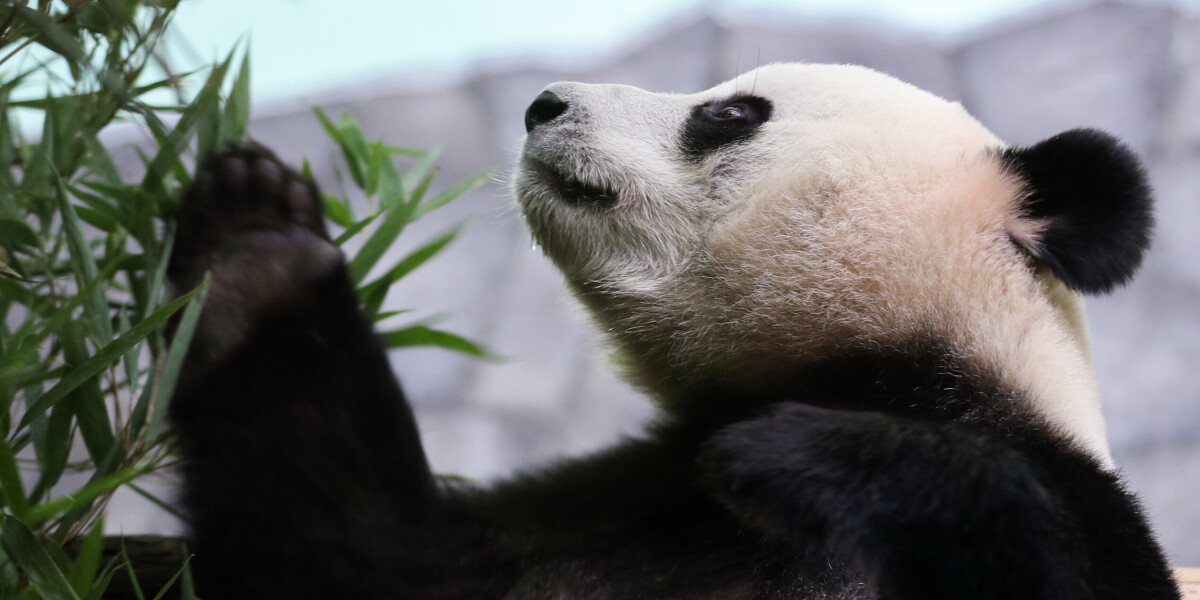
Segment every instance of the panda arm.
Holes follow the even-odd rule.
[[[169,270],[175,287],[189,290],[205,272],[211,273],[208,298],[169,412],[182,453],[184,488],[181,500],[189,517],[197,585],[202,596],[226,598],[288,597],[293,598],[375,597],[377,589],[402,590],[413,572],[437,558],[437,545],[419,538],[434,505],[434,483],[419,442],[414,420],[369,323],[363,317],[341,258],[324,233],[315,189],[261,148],[239,147],[206,161],[179,206],[177,246]]]
[[[860,562],[872,585],[888,599],[951,598],[1083,598],[1083,585],[1072,565],[1082,564],[1079,545],[1058,525],[1069,520],[1061,499],[1041,484],[1026,460],[1016,451],[963,428],[872,413],[831,410],[789,402],[776,408],[772,414],[726,428],[709,443],[704,459],[713,488],[741,519],[766,530],[824,540],[833,548]]]

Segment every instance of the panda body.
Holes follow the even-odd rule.
[[[238,147],[205,163],[182,203],[172,280],[183,288],[211,269],[214,285],[171,410],[185,458],[185,505],[193,516],[195,567],[202,595],[227,598],[784,599],[1178,598],[1178,592],[1136,500],[1125,490],[1109,458],[1077,292],[1101,292],[1126,280],[1137,267],[1151,227],[1149,192],[1135,158],[1110,136],[1089,130],[1068,131],[1029,148],[1008,148],[960,107],[867,68],[823,65],[769,65],[697,95],[654,94],[626,86],[561,83],[547,87],[526,112],[527,137],[513,185],[533,235],[611,341],[623,370],[664,409],[644,435],[595,454],[482,488],[438,481],[430,474],[413,418],[339,262],[329,257],[315,189],[257,147]],[[293,285],[258,291],[254,269],[291,273]]]

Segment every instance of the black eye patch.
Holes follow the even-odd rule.
[[[749,139],[758,129],[761,124],[769,120],[772,110],[771,102],[761,97],[746,95],[738,95],[733,97],[697,105],[684,125],[682,133],[682,152],[691,159],[698,159],[721,147]]]

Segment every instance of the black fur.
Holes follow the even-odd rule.
[[[955,362],[930,339],[893,354],[858,354],[797,366],[795,378],[753,391],[718,384],[635,441],[487,488],[436,482],[428,468],[409,407],[365,318],[341,263],[314,276],[302,292],[259,311],[247,340],[222,355],[195,348],[170,409],[185,459],[185,506],[192,519],[195,576],[200,594],[209,598],[355,598],[551,600],[672,598],[737,600],[1178,599],[1175,583],[1136,503],[1115,476],[1021,407],[1024,403],[989,377]],[[196,265],[212,265],[214,280],[254,285],[255,277],[216,277],[222,269],[243,268],[248,263],[226,258],[248,249],[244,214],[278,214],[267,230],[301,230],[296,243],[326,244],[327,236],[265,186],[273,159],[262,150],[242,148],[208,164],[196,181],[215,180],[185,195],[180,238],[209,240],[181,246],[172,273],[191,273]],[[238,298],[213,289],[205,313],[234,310],[221,299]]]
[[[772,105],[769,100],[757,96],[745,95],[738,95],[728,99],[708,102],[694,107],[691,115],[684,125],[681,137],[683,154],[693,159],[698,159],[720,148],[750,139],[762,124],[769,120],[772,112]]]
[[[1024,248],[1069,286],[1083,293],[1102,293],[1126,282],[1137,269],[1148,246],[1153,225],[1152,194],[1144,169],[1132,151],[1111,135],[1094,129],[1076,129],[1061,133],[1030,147],[1006,149],[1000,153],[1005,166],[1027,183],[1029,195],[1024,205],[1026,216],[1045,224],[1038,248]]]

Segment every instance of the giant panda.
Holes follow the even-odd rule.
[[[192,527],[193,568],[200,595],[207,598],[902,600],[983,599],[1168,599],[1180,594],[1145,517],[1115,469],[1107,447],[1078,293],[1102,293],[1126,281],[1138,267],[1152,224],[1150,189],[1135,155],[1108,134],[1084,129],[1062,132],[1030,147],[1008,147],[959,106],[873,70],[852,66],[775,64],[692,95],[658,94],[627,86],[554,83],[538,95],[525,113],[527,136],[512,180],[516,198],[534,237],[612,345],[622,371],[661,408],[645,432],[602,451],[484,486],[435,477],[427,463],[414,419],[322,222],[318,190],[262,147],[243,143],[203,162],[180,204],[170,276],[177,289],[190,289],[211,272],[207,301],[170,410],[183,458],[183,503]]]

